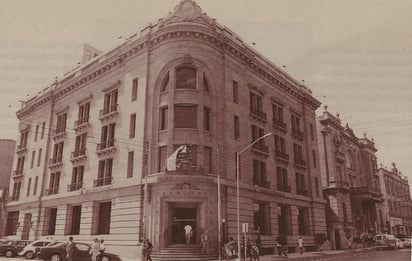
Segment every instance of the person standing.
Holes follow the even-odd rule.
[[[301,255],[302,253],[303,255],[304,246],[303,245],[303,241],[302,237],[299,237],[298,242],[298,247]]]
[[[193,231],[191,226],[188,223],[184,228],[185,234],[186,244],[190,244],[190,242],[192,235]]]
[[[99,251],[101,256],[105,251],[105,248],[104,241],[102,238],[100,241],[100,250]]]
[[[69,242],[66,246],[66,260],[69,261],[73,261],[72,257],[73,257],[74,250],[75,244],[73,241],[73,237],[69,237]]]
[[[202,252],[203,253],[209,254],[208,245],[208,232],[207,230],[203,232],[201,236]]]
[[[151,256],[151,254],[153,250],[153,246],[151,242],[150,243],[149,239],[146,239],[146,242],[144,244],[145,256],[146,256],[144,260],[147,261],[152,261]]]
[[[93,242],[91,247],[91,251],[90,251],[92,255],[92,261],[97,261],[97,257],[100,253],[100,246],[99,241],[96,237]]]
[[[256,244],[252,244],[251,249],[251,257],[253,261],[259,261],[259,248]]]

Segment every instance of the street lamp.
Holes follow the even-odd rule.
[[[239,192],[239,160],[240,154],[241,154],[252,146],[256,143],[265,138],[272,135],[274,133],[268,133],[263,136],[262,136],[255,140],[240,151],[238,152],[236,152],[236,177],[237,197],[237,235],[238,253],[238,257],[240,261],[240,211]]]

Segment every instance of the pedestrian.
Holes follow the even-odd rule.
[[[208,236],[208,231],[206,230],[202,233],[201,238],[202,250],[202,254],[203,253],[209,254],[208,243],[209,243],[208,240],[209,239]]]
[[[259,247],[255,244],[254,243],[251,247],[251,260],[254,261],[259,261],[259,253],[260,255]]]
[[[90,252],[91,255],[92,253],[92,261],[97,261],[97,257],[99,256],[100,252],[100,244],[98,239],[96,237],[93,241]]]
[[[347,239],[347,244],[349,249],[353,248],[352,247],[352,243],[353,239],[352,241],[352,236],[348,236]]]
[[[73,258],[72,260],[75,244],[73,241],[73,237],[69,237],[69,242],[66,246],[66,260],[69,261],[73,261]]]
[[[102,238],[100,241],[100,250],[99,251],[101,256],[105,251],[105,248],[104,241]]]
[[[185,235],[186,244],[190,244],[190,241],[193,234],[193,230],[191,226],[188,224],[184,227]]]
[[[153,250],[153,245],[148,238],[145,242],[144,245],[145,261],[152,261],[151,256],[151,254]]]
[[[298,242],[298,247],[301,255],[302,255],[304,250],[304,246],[302,237],[299,237]]]
[[[258,234],[257,238],[255,242],[256,242],[256,246],[257,246],[259,250],[259,252],[262,246],[262,244],[260,234]]]
[[[230,237],[229,241],[225,246],[226,257],[226,261],[233,260],[236,256],[237,253],[236,248],[236,243],[232,237]]]
[[[250,260],[251,261],[252,261],[251,252],[251,248],[252,246],[250,241],[249,238],[246,238],[246,256],[245,261],[248,256]]]

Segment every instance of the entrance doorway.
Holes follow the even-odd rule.
[[[336,250],[340,250],[341,248],[340,233],[339,229],[335,229],[334,232],[335,244],[335,248]]]
[[[177,207],[173,208],[172,207],[171,224],[172,231],[171,238],[171,244],[186,244],[185,235],[185,231],[184,229],[186,225],[190,225],[192,228],[192,236],[189,244],[197,244],[197,220],[196,222],[197,214],[197,208],[190,208]]]

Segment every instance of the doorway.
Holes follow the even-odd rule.
[[[22,229],[21,239],[23,240],[27,240],[29,239],[30,229],[32,225],[31,218],[32,220],[32,214],[30,213],[25,213],[24,216],[23,224]]]
[[[190,208],[176,207],[172,208],[171,223],[171,244],[186,244],[185,237],[185,231],[184,229],[186,225],[190,225],[192,228],[192,236],[189,244],[197,244],[197,220],[196,222],[197,214],[197,208]]]
[[[336,250],[340,250],[341,248],[340,233],[339,229],[335,229],[334,231],[335,243],[335,248]]]

